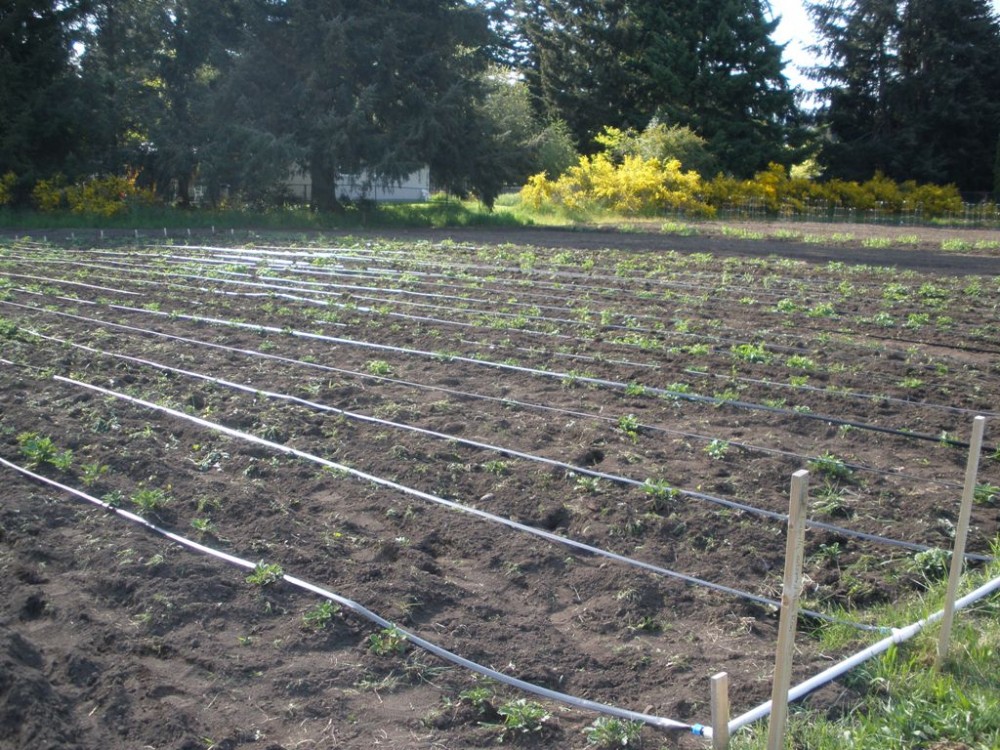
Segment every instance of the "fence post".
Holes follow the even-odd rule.
[[[729,732],[730,710],[728,687],[728,674],[724,672],[719,672],[711,678],[711,698],[712,746],[713,750],[724,750],[728,748],[730,736]]]
[[[972,506],[974,499],[979,462],[986,418],[982,416],[976,416],[974,420],[966,471],[964,489],[952,556],[935,663],[935,668],[940,669],[949,651],[955,604],[959,583],[964,564],[965,550]]]
[[[767,750],[782,750],[787,722],[788,700],[795,633],[797,623],[799,590],[801,586],[809,472],[803,469],[795,472],[792,476],[790,493],[784,576],[772,693]]]

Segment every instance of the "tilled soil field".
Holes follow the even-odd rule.
[[[814,674],[842,654],[823,645],[824,615],[899,627],[883,607],[942,576],[954,533],[972,418],[995,415],[1000,384],[997,258],[882,250],[885,266],[794,257],[796,244],[751,242],[699,251],[684,237],[682,253],[627,237],[627,248],[512,243],[468,234],[445,240],[422,233],[405,239],[257,240],[252,244],[47,243],[9,239],[0,246],[0,456],[5,487],[0,506],[0,747],[133,748],[484,747],[501,742],[533,747],[585,747],[596,714],[482,678],[407,641],[404,630],[492,670],[550,690],[687,724],[708,721],[709,676],[728,671],[736,713],[769,699],[791,473],[811,471],[804,598],[795,663],[795,680]],[[988,556],[1000,530],[1000,449],[988,425],[968,552]],[[258,567],[253,571],[179,545],[115,512],[115,508]],[[282,572],[348,599],[399,627],[388,629],[281,578]],[[644,747],[698,746],[685,732],[646,727]],[[851,649],[879,637],[860,629]],[[14,467],[77,490],[76,496]]]

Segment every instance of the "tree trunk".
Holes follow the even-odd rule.
[[[177,192],[176,205],[181,208],[191,208],[191,192],[192,174],[183,172],[177,176]]]
[[[310,171],[312,183],[312,197],[311,204],[313,209],[320,212],[332,212],[339,213],[344,210],[336,195],[335,181],[336,177],[336,170],[323,158],[313,158],[310,163]]]

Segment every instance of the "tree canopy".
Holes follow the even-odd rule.
[[[374,0],[7,0],[0,8],[0,170],[6,199],[26,201],[37,180],[139,172],[142,183],[183,204],[197,183],[212,200],[227,193],[253,205],[278,202],[291,169],[309,170],[313,178],[313,202],[318,209],[338,209],[337,175],[365,175],[374,183],[387,184],[428,165],[436,186],[492,203],[501,190],[543,170],[551,176],[602,146],[594,139],[609,128],[644,136],[648,147],[675,154],[707,177],[713,170],[741,179],[776,163],[788,167],[813,154],[828,177],[865,180],[878,170],[897,180],[954,183],[966,191],[990,191],[1000,180],[1000,25],[987,0],[816,0],[808,4],[823,61],[810,72],[821,85],[816,111],[802,112],[784,73],[783,49],[773,41],[776,24],[768,0]]]
[[[809,5],[821,36],[821,51],[830,61],[812,72],[823,83],[820,122],[829,130],[830,140],[820,156],[833,176],[860,180],[878,169],[892,178],[956,184],[969,191],[989,191],[992,186],[992,161],[1000,134],[1000,25],[986,0],[829,0]]]

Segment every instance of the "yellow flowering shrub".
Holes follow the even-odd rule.
[[[602,210],[624,215],[656,214],[674,209],[706,217],[714,216],[719,208],[758,207],[773,215],[791,215],[832,208],[889,213],[920,211],[928,218],[962,210],[961,196],[954,186],[918,185],[913,182],[898,183],[879,172],[865,182],[817,179],[822,171],[816,163],[808,160],[790,170],[782,165],[773,163],[747,180],[720,174],[711,180],[703,180],[697,171],[684,171],[677,159],[646,158],[634,146],[638,136],[633,132],[607,126],[595,139],[605,150],[593,156],[584,156],[555,180],[548,179],[544,173],[531,177],[520,193],[522,204],[534,210],[562,210],[572,213]]]
[[[540,211],[551,205],[554,182],[548,179],[545,172],[541,172],[530,177],[520,191],[519,197],[522,204],[536,211]]]
[[[944,186],[929,184],[919,185],[913,181],[906,181],[900,186],[902,194],[902,206],[904,210],[911,211],[919,210],[930,216],[941,216],[950,212],[960,212],[964,209],[961,195],[955,185],[948,185]]]
[[[52,178],[40,180],[36,183],[32,191],[32,201],[39,210],[45,212],[54,212],[64,207],[66,196],[66,178],[60,174],[56,174]]]
[[[584,156],[555,181],[548,180],[542,175],[533,176],[521,190],[521,201],[537,211],[545,206],[561,208],[572,213],[600,209],[626,215],[648,214],[670,209],[687,211],[707,216],[714,213],[713,209],[698,198],[701,180],[699,175],[692,171],[684,172],[678,160],[661,161],[627,154],[618,164],[606,152],[591,156]]]
[[[17,180],[16,173],[9,171],[0,178],[0,206],[7,205],[13,201],[13,193]]]
[[[70,209],[76,214],[91,214],[103,217],[113,217],[127,212],[130,206],[136,204],[150,205],[156,200],[152,189],[137,187],[136,182],[139,172],[133,171],[121,176],[111,175],[95,177],[66,189],[66,196]]]
[[[138,187],[136,183],[138,171],[131,171],[123,175],[113,175],[97,176],[68,186],[64,175],[58,174],[49,179],[38,180],[32,191],[32,201],[41,212],[53,212],[67,207],[75,213],[94,215],[107,218],[126,213],[132,205],[152,205],[156,199],[153,189]]]

